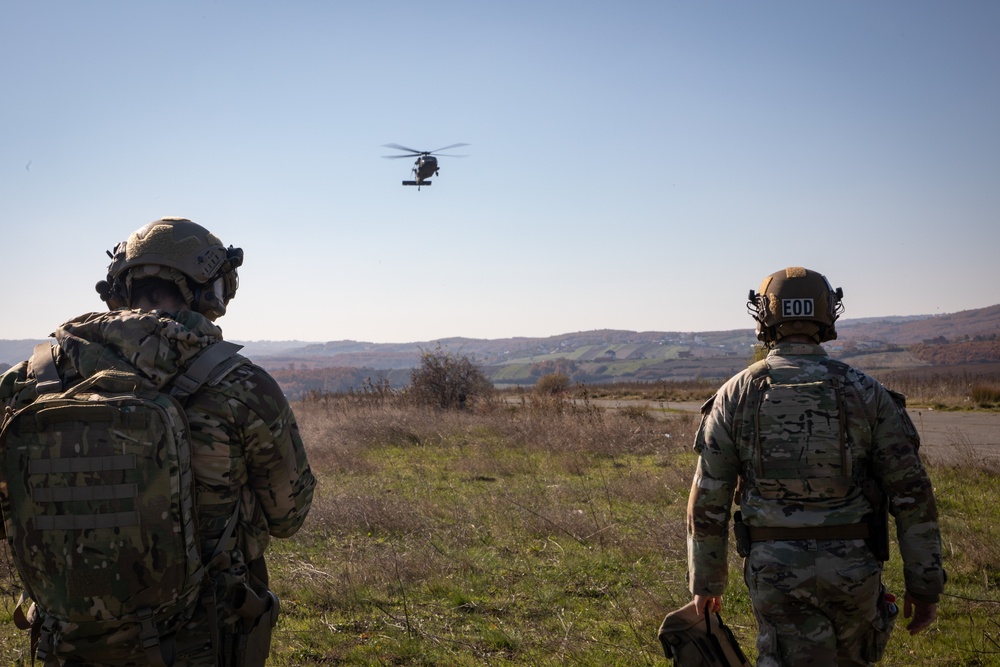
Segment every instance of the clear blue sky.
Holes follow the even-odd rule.
[[[147,222],[168,214],[189,217],[246,252],[240,290],[221,323],[229,339],[408,342],[448,337],[544,336],[599,328],[682,331],[748,328],[744,298],[763,276],[791,264],[820,270],[845,291],[846,317],[943,313],[1000,304],[1000,3],[991,1],[767,2],[408,1],[3,1],[0,5],[0,233],[4,279],[0,338],[40,338],[78,313],[104,309],[92,285],[105,276],[108,249]],[[467,141],[466,158],[443,158],[432,188],[403,188],[411,161],[381,159],[390,141],[424,150]]]

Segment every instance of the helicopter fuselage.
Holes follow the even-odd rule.
[[[438,170],[438,162],[436,157],[432,156],[419,156],[415,162],[412,170],[416,181],[419,183],[432,176],[437,174]]]
[[[449,149],[469,145],[464,143],[457,143],[432,151],[420,151],[397,144],[384,144],[385,147],[403,151],[409,154],[397,155],[387,155],[382,157],[391,159],[409,157],[416,157],[412,171],[415,180],[405,180],[401,182],[405,186],[417,186],[418,191],[422,185],[431,185],[430,177],[438,175],[439,168],[437,158],[434,154]],[[439,153],[451,157],[466,157],[462,155],[450,155]]]

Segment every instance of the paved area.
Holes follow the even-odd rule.
[[[1000,464],[1000,413],[992,412],[944,412],[925,409],[907,409],[921,436],[921,452],[928,461],[936,463],[990,462]]]
[[[921,451],[926,461],[941,464],[949,464],[969,462],[988,462],[1000,465],[1000,412],[955,412],[924,409],[907,409],[921,436],[922,447]],[[647,408],[653,416],[667,418],[678,413],[698,413],[702,404],[698,402],[666,402],[639,400],[594,399],[590,403],[605,409],[614,409],[639,405]]]

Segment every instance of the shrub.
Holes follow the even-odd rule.
[[[490,396],[494,390],[492,385],[486,376],[470,357],[445,351],[439,347],[433,352],[423,352],[419,366],[412,371],[410,391],[415,400],[420,404],[431,405],[444,409],[462,409],[473,400]]]
[[[561,395],[567,393],[570,387],[570,380],[568,374],[557,372],[542,376],[536,383],[534,389],[535,393],[543,395]]]
[[[975,404],[983,407],[1000,404],[1000,383],[991,383],[982,382],[972,384],[970,392],[972,400]]]

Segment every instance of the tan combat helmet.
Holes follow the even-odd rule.
[[[238,287],[238,267],[243,263],[243,250],[232,246],[226,248],[218,238],[200,225],[184,218],[166,217],[143,226],[108,254],[112,259],[106,280],[98,283],[96,289],[112,310],[130,305],[132,283],[145,278],[160,278],[176,284],[190,308],[213,320],[225,314],[227,305],[234,296]]]
[[[838,335],[833,325],[844,309],[842,302],[843,292],[841,288],[833,289],[823,274],[800,267],[790,267],[765,277],[757,292],[750,290],[747,307],[757,323],[756,331],[758,339],[770,346],[787,335],[802,334],[812,337],[818,343],[836,339]]]

